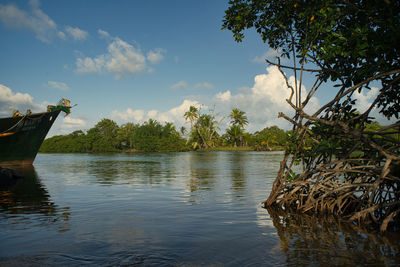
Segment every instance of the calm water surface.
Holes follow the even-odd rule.
[[[305,216],[290,216],[261,208],[260,202],[266,199],[270,191],[282,157],[281,152],[239,152],[187,153],[100,154],[39,154],[32,169],[24,169],[26,177],[13,186],[0,190],[0,266],[39,266],[48,265],[89,266],[118,266],[135,265],[154,266],[326,266],[363,265],[391,266],[400,264],[400,237],[394,233],[383,236],[362,231],[331,219],[317,219]]]

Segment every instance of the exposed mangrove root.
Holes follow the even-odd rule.
[[[400,76],[400,70],[395,70],[375,76],[350,88],[341,88],[335,98],[311,115],[303,110],[320,83],[316,82],[303,102],[299,101],[301,85],[294,87],[290,85],[286,76],[282,70],[281,71],[292,94],[287,101],[296,113],[292,118],[282,113],[278,114],[293,124],[293,134],[272,189],[270,196],[264,203],[267,207],[275,206],[283,210],[293,210],[304,213],[327,213],[339,216],[360,225],[378,225],[381,231],[385,231],[390,225],[398,226],[400,222],[400,122],[398,121],[384,127],[380,126],[371,120],[371,112],[385,92],[386,88],[382,88],[374,101],[366,111],[360,112],[354,108],[355,104],[353,93],[364,88],[371,82],[384,76],[390,78],[393,82],[398,84]],[[302,166],[302,171],[296,174],[294,165]],[[281,64],[275,64],[280,70]]]

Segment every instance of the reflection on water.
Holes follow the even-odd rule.
[[[195,153],[191,153],[39,154],[35,162],[35,168],[25,169],[25,177],[12,186],[0,192],[0,265],[35,265],[112,266],[116,265],[207,266],[284,266],[368,264],[382,265],[399,264],[398,256],[399,246],[396,237],[389,238],[364,232],[328,221],[313,221],[265,210],[260,205],[271,189],[282,156],[281,152],[239,152]]]
[[[246,167],[248,164],[247,159],[248,161],[248,157],[246,157],[245,153],[234,153],[230,155],[229,156],[229,165],[230,175],[232,183],[231,187],[234,192],[236,193],[235,197],[239,197],[243,196],[242,193],[246,188],[246,176],[245,174],[247,170]]]
[[[341,221],[331,216],[319,217],[312,216],[305,214],[288,214],[281,210],[272,208],[268,208],[269,213],[277,230],[279,236],[281,240],[281,247],[287,257],[286,261],[289,266],[308,266],[313,262],[323,266],[344,266],[359,265],[388,266],[400,266],[400,238],[399,233],[387,233],[383,236],[378,233],[371,233],[351,223]]]
[[[215,168],[216,163],[217,165],[218,156],[217,154],[207,155],[209,153],[193,153],[190,155],[189,162],[190,169],[189,180],[188,185],[190,192],[195,192],[199,190],[211,190],[215,187],[215,183],[216,171],[219,169]]]
[[[52,202],[50,197],[46,189],[41,183],[33,166],[30,167],[18,168],[17,171],[23,178],[18,178],[12,186],[0,188],[0,212],[1,224],[6,223],[13,225],[19,229],[28,227],[32,224],[39,226],[43,226],[58,223],[58,228],[60,232],[68,231],[68,222],[70,214],[70,210],[69,207],[60,208]]]

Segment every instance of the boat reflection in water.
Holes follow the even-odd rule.
[[[25,225],[25,227],[29,225],[46,225],[63,222],[59,225],[59,231],[68,231],[68,222],[70,213],[68,207],[64,208],[60,208],[52,201],[48,192],[41,182],[33,166],[31,165],[18,168],[13,170],[21,177],[16,178],[13,182],[6,185],[1,185],[0,190],[0,214],[1,222],[8,222],[8,224],[15,224],[15,227],[22,227],[19,225]]]
[[[366,230],[349,222],[342,221],[332,216],[316,217],[305,214],[291,214],[281,210],[268,207],[268,210],[281,241],[281,249],[286,255],[286,261],[288,266],[309,266],[311,262],[323,266],[350,266],[357,262],[359,265],[388,266],[400,266],[400,252],[399,233],[387,233],[383,235]]]

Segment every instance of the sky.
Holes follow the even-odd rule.
[[[94,0],[50,0],[12,1],[2,0],[0,7],[0,117],[7,117],[16,109],[23,113],[28,109],[37,112],[45,111],[48,104],[56,104],[63,96],[76,105],[68,117],[60,116],[47,136],[67,134],[79,129],[88,130],[103,118],[112,119],[120,125],[128,122],[142,123],[151,118],[162,122],[173,122],[177,128],[191,126],[182,115],[193,105],[199,107],[203,113],[213,113],[219,118],[225,117],[220,126],[222,130],[229,125],[229,112],[235,107],[245,111],[249,121],[246,131],[252,132],[275,125],[288,130],[290,125],[276,114],[281,111],[290,114],[291,110],[285,100],[290,95],[283,78],[277,69],[266,64],[265,59],[273,60],[277,53],[269,48],[253,30],[246,31],[244,41],[240,43],[235,42],[231,32],[221,29],[224,12],[228,7],[228,0],[174,0],[170,1],[154,0],[139,1],[121,0],[116,1]],[[322,88],[310,102],[310,111],[320,107],[332,97],[332,90]],[[358,95],[360,105],[367,106],[378,92],[373,90],[367,93]],[[304,79],[304,92],[311,87],[313,80]]]

